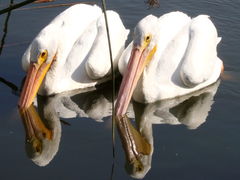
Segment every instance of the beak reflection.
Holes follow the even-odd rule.
[[[44,139],[48,140],[52,140],[53,132],[45,126],[35,108],[32,104],[28,109],[19,109],[19,113],[21,117],[25,128],[26,136],[26,143],[30,144],[31,145],[34,152],[37,153],[41,153],[42,151],[42,140]]]

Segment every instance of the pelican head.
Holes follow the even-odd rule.
[[[150,62],[152,60],[155,53],[157,49],[158,34],[157,27],[159,23],[158,22],[158,18],[152,15],[149,15],[144,18],[139,22],[135,28],[134,32],[133,41],[133,45],[130,58],[129,61],[126,72],[124,72],[124,74],[122,82],[120,88],[118,99],[116,106],[116,115],[121,115],[125,114],[132,95],[134,90],[141,75],[144,69]]]
[[[28,72],[27,73],[26,79],[22,90],[18,106],[23,109],[24,108],[28,108],[32,103],[41,85],[43,80],[50,68],[56,58],[57,52],[57,44],[55,36],[54,38],[54,33],[48,32],[47,34],[47,31],[42,31],[33,41],[28,48],[24,54],[22,58],[22,63],[23,69]],[[53,36],[52,37],[48,35],[49,33],[53,34]],[[49,30],[55,28],[46,28]]]

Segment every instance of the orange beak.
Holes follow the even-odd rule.
[[[125,115],[133,93],[139,79],[145,67],[149,63],[157,49],[156,46],[151,50],[147,47],[148,43],[139,47],[134,45],[133,47],[127,68],[124,74],[122,82],[120,88],[116,105],[116,121],[119,133],[127,159],[130,165],[133,169],[137,169],[138,171],[142,171],[143,167],[141,160],[142,155],[149,155],[151,151],[151,146],[141,134],[139,131],[135,129],[126,115]]]
[[[133,47],[127,68],[127,69],[124,74],[122,82],[120,88],[119,93],[116,104],[116,113],[117,117],[119,115],[123,116],[126,112],[131,99],[133,93],[139,79],[140,78],[143,71],[146,66],[150,61],[155,53],[157,48],[156,46],[151,50],[149,50],[145,47],[141,47],[133,46]]]
[[[25,82],[23,88],[22,93],[21,91],[20,99],[18,104],[19,108],[23,109],[27,109],[32,103],[41,85],[44,78],[50,67],[52,63],[48,63],[45,62],[41,63],[30,63],[30,65]]]

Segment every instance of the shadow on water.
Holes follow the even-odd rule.
[[[60,94],[50,97],[44,97],[38,96],[37,101],[28,110],[19,110],[25,130],[25,146],[26,154],[32,162],[39,166],[47,166],[58,152],[62,134],[62,129],[61,120],[64,119],[64,124],[69,125],[68,119],[77,117],[84,118],[90,118],[97,122],[103,122],[104,119],[111,116],[112,107],[111,100],[111,89],[109,88],[110,84],[106,84],[89,92],[84,92],[77,90]],[[151,104],[145,104],[145,105],[134,102],[129,106],[126,118],[131,125],[126,128],[132,127],[139,132],[140,136],[145,139],[150,146],[150,152],[147,154],[141,154],[137,157],[137,161],[129,158],[129,154],[133,153],[133,150],[129,149],[126,144],[122,143],[125,154],[125,168],[127,173],[134,178],[142,178],[148,173],[151,168],[152,157],[154,149],[153,129],[153,125],[159,124],[180,125],[184,125],[190,129],[196,129],[205,122],[212,105],[214,96],[221,81],[218,82],[208,87],[190,95],[185,96],[169,100],[161,101]],[[115,164],[113,164],[112,177],[113,177]],[[140,162],[142,168],[135,168],[138,167]],[[130,119],[135,119],[135,121],[131,121]]]

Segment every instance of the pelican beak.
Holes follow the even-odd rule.
[[[134,127],[130,122],[128,118],[125,114],[132,96],[133,92],[142,73],[147,64],[149,63],[153,56],[156,51],[157,47],[155,45],[153,49],[149,50],[146,44],[140,47],[133,46],[127,69],[124,74],[122,82],[120,88],[116,104],[116,122],[118,130],[123,146],[126,156],[126,158],[129,163],[131,167],[137,171],[143,171],[143,165],[141,161],[141,155],[149,155],[151,151],[150,144],[146,140]]]
[[[148,64],[151,60],[157,49],[157,46],[155,46],[150,50],[145,47],[147,46],[140,46],[142,47],[134,46],[133,47],[127,68],[127,69],[124,74],[122,82],[120,88],[117,100],[116,107],[116,115],[124,115],[126,112],[134,90],[141,75],[144,69]]]
[[[28,144],[29,142],[35,151],[36,152],[41,153],[42,147],[42,139],[52,140],[53,132],[45,126],[38,114],[33,105],[32,105],[27,109],[23,109],[19,108],[19,113],[21,117],[22,118],[26,133],[26,140]]]
[[[46,62],[46,56],[44,59],[40,59],[44,57],[39,57],[38,61],[35,63],[31,62],[28,70],[26,79],[21,93],[19,102],[18,104],[19,108],[23,109],[27,109],[32,103],[41,85],[43,80],[51,65],[54,59],[49,63]]]

